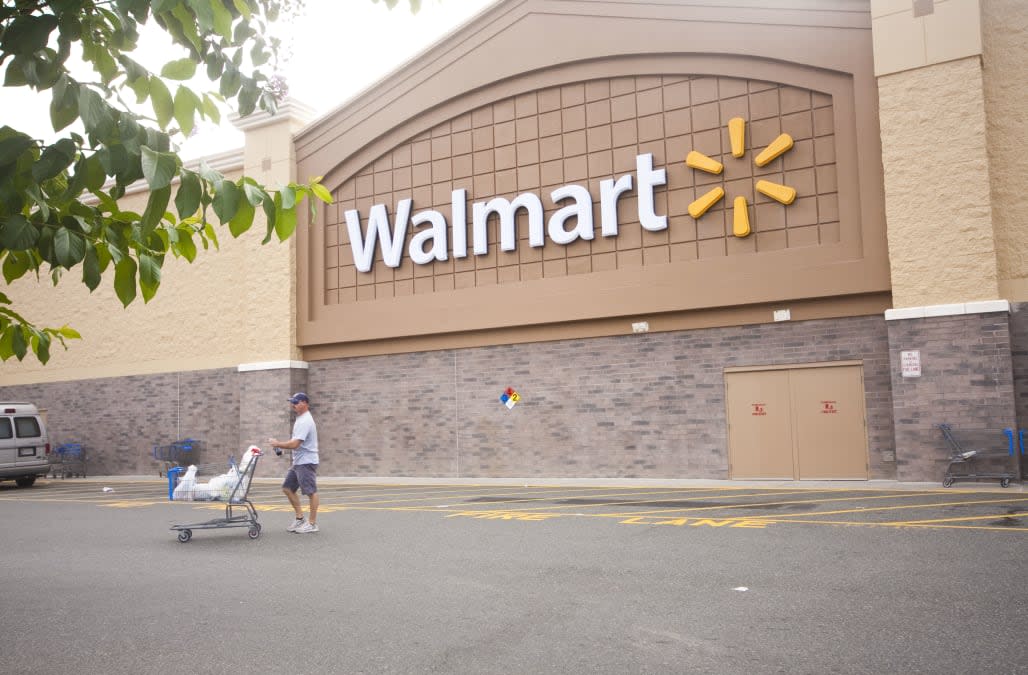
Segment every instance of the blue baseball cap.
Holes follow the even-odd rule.
[[[296,392],[289,400],[289,402],[294,405],[302,401],[303,402],[309,403],[309,398],[305,393],[301,392]]]

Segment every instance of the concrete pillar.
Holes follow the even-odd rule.
[[[1010,305],[1000,294],[1001,278],[990,176],[992,170],[987,135],[988,109],[983,69],[982,8],[979,0],[871,0],[875,71],[878,78],[888,238],[894,310],[886,312],[890,347],[898,480],[940,480],[949,451],[934,424],[950,423],[955,430],[996,435],[998,449],[1002,446],[1002,428],[1016,426],[1013,372]],[[920,377],[902,377],[901,352],[919,351],[923,369]]]
[[[273,241],[265,246],[273,251],[269,256],[262,256],[261,263],[245,269],[246,282],[239,287],[249,295],[245,302],[279,307],[281,315],[265,325],[256,326],[251,338],[258,342],[256,352],[274,360],[239,365],[239,447],[255,444],[267,449],[264,443],[269,436],[286,438],[291,430],[292,416],[288,399],[294,392],[307,390],[307,363],[302,362],[296,336],[297,300],[296,287],[296,237],[281,242],[273,235]],[[297,101],[286,100],[273,115],[260,112],[232,121],[245,135],[243,172],[270,189],[278,189],[296,180],[293,135],[315,116],[312,109]],[[268,225],[263,212],[258,208],[253,227],[264,234]],[[264,460],[269,464],[262,472],[274,473],[275,457],[271,455]]]

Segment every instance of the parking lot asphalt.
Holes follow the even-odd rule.
[[[0,673],[214,673],[233,665],[258,673],[749,673],[1028,672],[1028,496],[1021,485],[897,485],[886,489],[850,484],[743,484],[709,481],[393,481],[321,479],[321,533],[298,535],[285,532],[291,511],[274,478],[256,479],[249,493],[263,527],[260,539],[249,540],[245,529],[197,530],[189,543],[180,544],[170,526],[218,519],[225,511],[221,503],[169,503],[166,482],[155,478],[43,479],[27,490],[0,483],[0,536],[4,542]]]

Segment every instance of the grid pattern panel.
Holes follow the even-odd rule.
[[[832,98],[826,94],[773,83],[721,77],[641,76],[579,82],[530,92],[475,109],[415,137],[375,160],[339,187],[326,217],[325,304],[345,303],[660,264],[835,243],[840,240]],[[452,189],[467,189],[468,247],[471,254],[472,203],[529,192],[539,195],[544,207],[544,225],[558,208],[549,197],[551,191],[569,183],[589,188],[594,200],[594,238],[562,246],[548,240],[542,248],[529,247],[528,215],[522,208],[516,215],[518,242],[515,251],[500,251],[498,218],[488,219],[488,254],[454,259],[450,241],[447,261],[414,266],[404,248],[399,268],[386,267],[378,249],[371,273],[359,273],[354,266],[344,216],[346,209],[357,208],[365,228],[371,205],[384,203],[392,219],[398,200],[413,198],[412,214],[432,208],[450,219]],[[637,154],[652,153],[655,167],[667,169],[667,184],[655,190],[655,213],[669,216],[666,231],[648,232],[639,225],[637,192],[633,189],[618,201],[619,236],[602,237],[598,181],[635,172]],[[761,169],[753,161],[757,154],[781,133],[791,134],[795,147]],[[762,179],[796,188],[796,202],[786,207],[755,191],[754,184]],[[732,203],[739,196],[746,197],[753,234],[745,238],[732,237]],[[724,187],[725,197],[696,221],[688,214],[688,204],[715,186]],[[746,155],[732,158],[727,123],[734,116],[746,120]],[[684,159],[692,149],[723,163],[723,174],[712,175],[686,167]],[[422,228],[408,225],[408,239]]]

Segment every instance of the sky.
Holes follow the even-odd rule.
[[[406,0],[402,0],[390,11],[383,2],[368,0],[306,0],[305,12],[289,27],[281,25],[275,29],[286,42],[291,55],[283,70],[290,89],[290,96],[312,107],[319,118],[346,102],[460,26],[496,0],[422,0],[421,10],[412,16]],[[7,125],[48,140],[56,140],[49,123],[50,92],[36,93],[24,88],[0,88],[0,126]],[[185,159],[242,147],[242,134],[226,120],[218,128],[207,122],[201,123],[197,133],[180,144],[180,152]],[[145,31],[133,57],[157,73],[165,62],[181,56],[160,31]],[[194,83],[194,88],[205,88]]]

